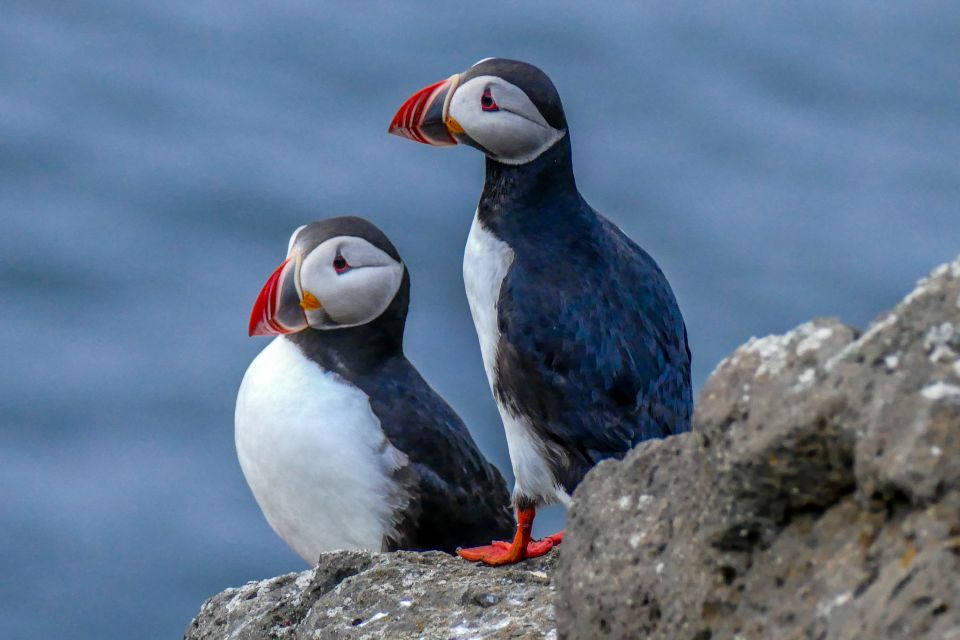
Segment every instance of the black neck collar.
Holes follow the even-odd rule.
[[[579,196],[573,171],[570,139],[568,131],[561,139],[531,162],[519,165],[506,164],[486,157],[485,181],[479,207],[479,218],[486,223],[515,210],[526,209],[528,215],[542,209],[543,202],[579,201]]]
[[[387,310],[372,322],[355,327],[325,330],[307,329],[285,337],[293,343],[309,358],[326,370],[336,373],[351,381],[370,373],[389,359],[403,356],[403,335],[409,300],[409,277],[405,270],[401,286]]]

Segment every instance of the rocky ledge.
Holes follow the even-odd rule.
[[[504,569],[478,567],[440,552],[417,553],[407,552],[383,553],[344,551],[324,554],[314,570],[290,574],[229,589],[205,602],[184,636],[193,640],[259,640],[271,638],[296,640],[401,639],[449,640],[456,638],[556,638],[551,578],[557,558],[549,556]]]
[[[567,538],[558,553],[506,569],[479,568],[443,554],[337,552],[324,555],[316,569],[230,589],[206,601],[185,635],[190,639],[233,638],[437,638],[648,638],[714,640],[723,638],[960,639],[960,258],[935,270],[892,311],[881,316],[864,334],[835,320],[815,320],[784,335],[751,340],[718,365],[699,395],[692,434],[641,444],[622,461],[599,464],[577,490],[569,513]]]

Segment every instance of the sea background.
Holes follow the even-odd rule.
[[[465,419],[485,453],[509,475],[505,440],[486,382],[461,282],[461,254],[482,181],[482,158],[471,149],[430,149],[385,134],[392,114],[411,92],[493,55],[534,61],[551,75],[564,98],[581,192],[660,261],[687,319],[698,389],[720,358],[752,336],[781,332],[815,316],[837,316],[861,328],[909,291],[916,279],[960,250],[960,4],[945,2],[635,2],[333,3],[294,1],[4,0],[0,22],[0,295],[0,634],[9,638],[176,638],[205,598],[227,587],[305,567],[266,525],[242,478],[233,447],[233,402],[242,373],[266,340],[246,337],[247,315],[260,286],[283,256],[290,231],[306,221],[343,213],[370,217],[392,237],[412,273],[413,296],[406,353]],[[541,521],[539,532],[562,525],[557,510]]]

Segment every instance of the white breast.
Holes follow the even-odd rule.
[[[497,307],[502,283],[514,259],[514,253],[510,246],[485,229],[475,214],[464,252],[463,273],[466,293],[479,340],[482,357],[489,384],[493,389],[497,350],[500,334],[497,321]]]
[[[337,549],[382,549],[383,537],[392,531],[395,511],[404,505],[389,475],[406,462],[406,456],[387,442],[365,393],[304,357],[296,345],[279,336],[258,355],[246,372],[238,394],[235,416],[235,437],[239,462],[250,487],[269,524],[306,562],[315,563],[321,552]]]
[[[495,385],[497,350],[500,338],[497,317],[501,285],[516,257],[511,247],[485,228],[475,214],[465,249],[463,268],[465,289],[479,341],[485,370],[492,391]],[[523,495],[545,505],[558,501],[567,502],[570,498],[556,483],[543,453],[543,444],[530,427],[526,418],[514,414],[497,399],[498,408],[503,422],[515,479],[514,496]]]

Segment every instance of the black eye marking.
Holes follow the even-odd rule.
[[[339,275],[351,269],[352,267],[342,255],[338,253],[334,259],[332,265],[335,270]]]
[[[489,88],[486,88],[483,93],[481,99],[481,107],[483,111],[499,111],[499,107],[493,97],[491,92]]]

